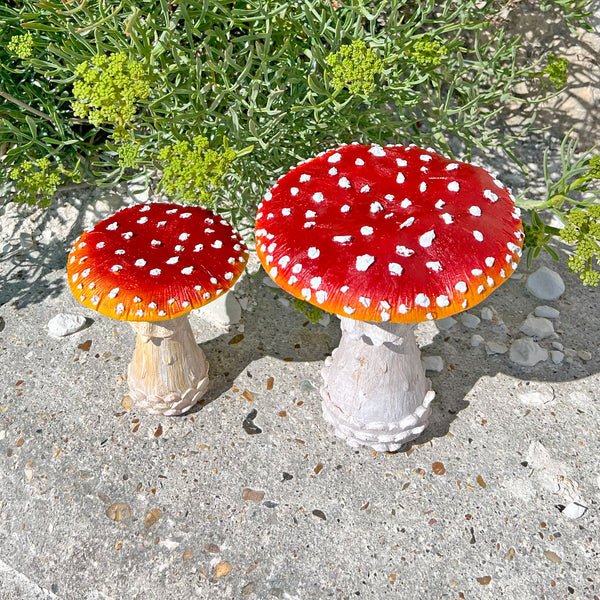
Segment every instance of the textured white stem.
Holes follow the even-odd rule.
[[[184,413],[197,403],[208,387],[208,363],[202,351],[196,344],[187,315],[173,319],[157,322],[131,322],[132,327],[137,333],[136,345],[128,371],[129,395],[136,404],[153,414],[176,415]]]
[[[415,324],[363,322],[341,317],[342,335],[339,346],[326,361],[322,374],[324,381],[321,391],[324,418],[334,427],[337,435],[343,438],[352,446],[368,445],[378,451],[394,451],[420,434],[426,426],[430,412],[429,406],[435,395],[424,372],[414,334]]]

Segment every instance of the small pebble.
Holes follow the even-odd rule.
[[[444,368],[444,364],[443,360],[441,356],[425,356],[422,360],[423,368],[424,366],[425,371],[441,372]]]
[[[535,366],[538,362],[547,360],[549,356],[548,351],[540,347],[535,341],[530,338],[521,338],[516,340],[511,344],[509,357],[512,362],[524,366]]]
[[[555,341],[554,340],[551,344],[554,349],[561,351],[565,348],[564,347],[562,343]]]
[[[559,317],[560,313],[557,309],[546,305],[540,305],[535,308],[534,312],[535,316],[539,317],[543,317],[551,319],[555,319]]]
[[[540,384],[532,389],[528,386],[527,390],[517,394],[518,399],[528,405],[538,406],[546,404],[550,402],[554,399],[555,395],[554,389],[550,385],[544,384]]]
[[[490,321],[492,320],[494,315],[494,311],[489,307],[483,307],[481,311],[481,319],[483,320]]]
[[[586,351],[577,351],[577,353],[576,353],[579,358],[586,361],[591,360],[592,356],[592,355],[590,352]]]
[[[555,332],[552,322],[546,318],[529,315],[520,328],[520,331],[531,337],[542,339],[552,336]]]
[[[508,347],[504,344],[500,342],[498,342],[491,340],[493,341],[486,342],[485,346],[487,355],[496,354],[504,354],[508,351]]]
[[[457,320],[452,317],[446,317],[446,318],[436,321],[436,324],[439,330],[444,331],[446,331],[450,329],[456,325],[457,321]]]
[[[538,298],[544,300],[555,300],[565,292],[565,285],[559,274],[544,266],[543,266],[529,276],[526,285],[528,291]]]
[[[550,355],[551,359],[554,364],[560,364],[564,359],[564,353],[558,350],[552,350],[551,352],[550,350]]]
[[[473,334],[471,338],[471,346],[474,347],[478,347],[481,345],[485,342],[484,338],[481,335],[477,334]]]
[[[568,518],[573,519],[577,519],[584,515],[587,510],[587,507],[577,502],[571,502],[566,506],[562,512],[562,514]]]
[[[464,326],[470,328],[476,328],[480,322],[480,318],[475,315],[468,313],[462,313],[461,316],[461,321]]]
[[[65,313],[60,313],[48,321],[48,330],[50,335],[57,337],[63,337],[77,332],[83,329],[86,324],[86,318],[80,315],[69,314]]]
[[[505,335],[509,334],[509,329],[502,319],[499,319],[499,321],[493,325],[492,330],[495,333]]]

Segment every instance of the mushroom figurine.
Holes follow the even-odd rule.
[[[208,387],[208,364],[202,350],[197,346],[187,318],[187,313],[214,300],[231,288],[244,270],[248,254],[243,240],[230,223],[215,213],[203,207],[186,207],[165,203],[150,203],[128,207],[105,219],[79,237],[69,254],[67,270],[69,285],[75,297],[84,305],[114,319],[129,321],[137,334],[136,345],[128,371],[129,394],[133,402],[154,414],[177,415],[187,411],[196,404]]]
[[[399,145],[389,146],[352,144],[338,147],[299,164],[281,178],[259,204],[256,220],[256,247],[259,258],[270,277],[285,291],[340,317],[342,334],[339,346],[325,362],[322,391],[324,417],[351,446],[367,445],[379,451],[393,451],[419,435],[426,427],[434,394],[423,368],[413,332],[418,322],[448,317],[478,304],[515,271],[521,254],[524,235],[520,215],[509,190],[483,168],[445,158],[428,149]]]

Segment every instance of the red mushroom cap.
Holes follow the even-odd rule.
[[[152,203],[125,208],[83,233],[75,243],[69,255],[67,270],[70,288],[74,295],[82,304],[112,318],[131,321],[159,321],[174,318],[210,302],[231,287],[243,272],[248,255],[245,243],[232,226],[219,215],[203,207],[185,207],[164,203]]]
[[[256,247],[259,258],[272,279],[288,292],[330,312],[355,319],[369,321],[413,322],[446,317],[478,304],[513,273],[519,260],[524,236],[520,214],[509,191],[495,178],[482,168],[467,163],[449,160],[431,151],[412,146],[387,146],[351,144],[341,146],[302,163],[283,176],[265,196],[256,216]]]

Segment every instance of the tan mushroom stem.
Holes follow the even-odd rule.
[[[334,428],[337,435],[343,438],[353,447],[367,445],[378,451],[395,451],[405,443],[417,437],[427,425],[430,412],[429,406],[435,395],[431,388],[430,380],[426,378],[414,336],[415,323],[380,323],[366,322],[340,317],[342,334],[339,346],[326,361],[322,373],[324,384],[321,389],[324,417]]]
[[[209,366],[204,354],[195,341],[187,316],[187,314],[173,319],[156,322],[132,322],[131,324],[137,335],[136,345],[128,371],[128,381],[131,397],[134,403],[151,413],[171,416],[185,413],[196,404],[205,392],[209,384],[208,372]]]

